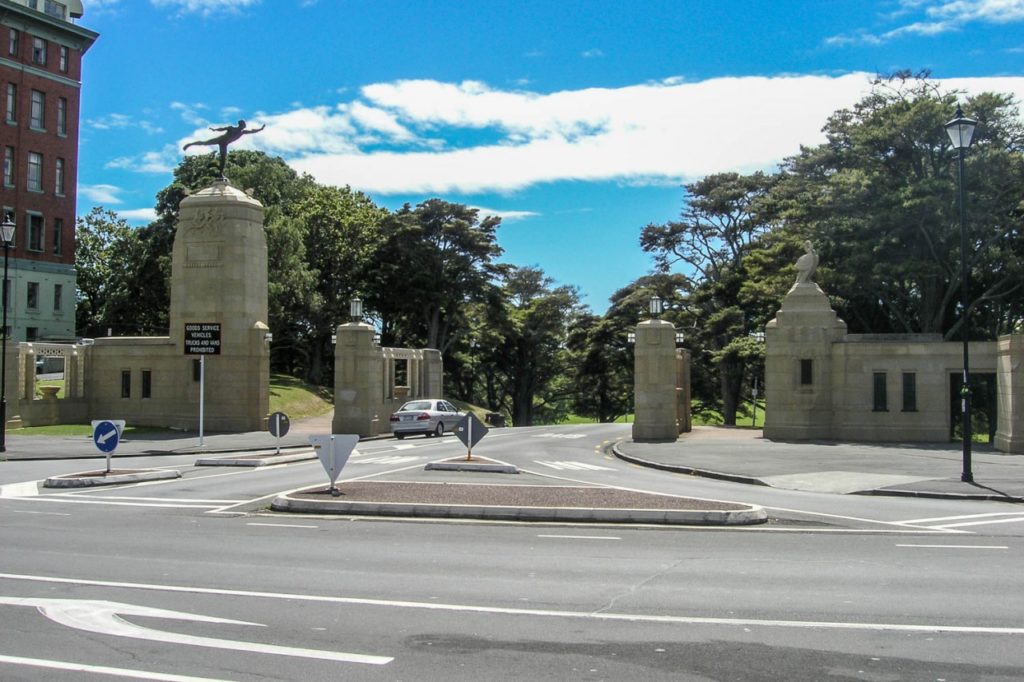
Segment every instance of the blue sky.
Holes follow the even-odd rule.
[[[157,191],[169,183],[184,141],[205,137],[206,127],[243,119],[267,129],[238,145],[264,150],[326,184],[351,185],[391,209],[437,196],[504,217],[498,237],[508,263],[540,267],[559,284],[574,284],[595,312],[602,313],[612,292],[651,270],[651,260],[637,246],[641,227],[678,218],[683,198],[681,185],[714,172],[769,170],[804,145],[818,144],[827,115],[860,99],[872,74],[927,69],[949,89],[1009,91],[1024,100],[1024,0],[840,0],[822,1],[647,0],[574,2],[559,0],[87,0],[80,24],[102,34],[85,58],[79,179],[79,214],[101,204],[137,224],[149,222]]]

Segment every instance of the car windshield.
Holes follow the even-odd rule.
[[[415,401],[404,404],[399,411],[407,411],[430,410],[432,406],[430,401]]]

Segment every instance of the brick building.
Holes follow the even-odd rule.
[[[9,339],[16,341],[67,340],[75,337],[75,304],[76,282],[74,263],[81,73],[82,57],[99,35],[74,23],[83,13],[81,0],[0,0],[0,148],[3,154],[3,178],[0,184],[0,218],[8,216],[16,223],[16,233],[9,251],[8,316]]]

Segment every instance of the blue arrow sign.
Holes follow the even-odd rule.
[[[120,438],[120,430],[118,426],[114,421],[106,420],[93,421],[93,439],[96,446],[100,452],[107,453],[111,453],[117,448]]]

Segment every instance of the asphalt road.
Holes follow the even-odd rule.
[[[773,519],[766,525],[733,529],[695,529],[549,524],[413,521],[275,515],[262,511],[276,492],[328,482],[317,461],[245,470],[191,467],[196,456],[119,460],[117,465],[177,467],[183,478],[108,489],[29,494],[33,481],[97,464],[76,461],[0,463],[0,679],[7,680],[506,680],[1016,680],[1024,678],[1024,531],[1019,506],[994,503],[813,494],[690,478],[632,466],[609,456],[608,444],[626,433],[621,425],[494,430],[473,452],[563,479],[764,505]],[[453,438],[362,443],[341,477],[385,479],[393,472],[464,451]]]

